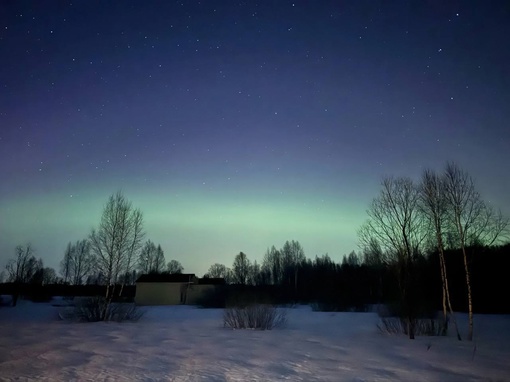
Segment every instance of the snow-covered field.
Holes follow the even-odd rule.
[[[222,328],[222,310],[206,310],[183,306],[144,308],[147,312],[138,323],[72,323],[58,320],[58,308],[48,304],[36,304],[21,300],[16,308],[0,307],[0,380],[93,381],[318,381],[510,381],[510,316],[476,316],[474,342],[458,342],[454,337],[419,337],[413,342],[404,337],[381,334],[376,327],[377,315],[370,313],[328,313],[312,312],[309,307],[288,308],[288,326],[270,331],[234,330]],[[459,318],[464,329],[465,318],[462,314]]]

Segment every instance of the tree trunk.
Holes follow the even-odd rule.
[[[106,321],[108,317],[107,318],[109,308],[111,304],[115,290],[115,285],[109,285],[108,283],[106,290],[105,303],[102,309],[101,315],[101,319],[102,321]]]
[[[449,291],[449,286],[446,268],[446,263],[444,253],[442,249],[440,249],[440,257],[442,266],[443,286],[443,311],[446,308],[445,303],[446,302],[448,306],[448,309],[450,313],[450,317],[452,318],[454,326],[456,331],[457,338],[460,342],[462,339],[458,327],[454,312],[453,311]]]
[[[473,337],[473,329],[474,325],[473,314],[472,293],[471,291],[470,276],[467,258],[466,250],[463,244],[462,248],[464,264],[466,279],[467,292],[468,298],[468,315],[469,325],[468,338],[467,336],[468,341],[472,341]]]
[[[442,299],[443,321],[443,327],[442,336],[446,335],[446,334],[448,327],[447,304],[445,276],[445,272],[444,261],[443,257],[441,253],[439,253],[440,262],[440,266],[442,285]]]
[[[467,290],[468,304],[468,316],[469,324],[468,337],[468,341],[472,341],[473,337],[473,329],[474,325],[473,320],[473,309],[471,288],[470,279],[470,275],[467,256],[465,245],[465,233],[464,229],[460,220],[460,217],[457,213],[457,223],[458,231],[460,235],[460,240],[463,257],[465,273]]]
[[[403,294],[404,308],[404,313],[406,317],[408,329],[408,335],[411,340],[415,339],[415,330],[416,316],[414,306],[416,304],[415,295],[415,286],[412,279],[414,275],[413,273],[412,260],[409,255],[405,260],[403,272],[404,272],[403,278],[404,278],[403,284],[404,284]]]

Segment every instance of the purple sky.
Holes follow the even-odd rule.
[[[282,246],[285,240],[299,240],[309,258],[327,253],[335,260],[357,248],[357,230],[366,217],[366,208],[379,191],[380,180],[386,175],[419,177],[425,167],[441,170],[448,160],[456,162],[473,176],[483,197],[510,215],[510,106],[510,7],[506,1],[276,1],[77,1],[73,2],[3,1],[0,5],[0,268],[13,255],[15,245],[30,242],[48,266],[57,268],[68,242],[86,237],[99,222],[101,210],[109,195],[120,189],[144,213],[147,238],[162,245],[167,260],[178,259],[187,271],[202,275],[214,261],[229,265],[240,250],[259,262],[268,246]]]

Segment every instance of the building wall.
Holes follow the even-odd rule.
[[[186,304],[194,305],[201,301],[204,297],[208,297],[211,293],[215,291],[216,287],[215,285],[197,284],[190,286],[188,290],[187,299]]]
[[[136,285],[135,304],[140,305],[176,305],[181,304],[181,290],[185,289],[186,283],[153,283],[151,282],[147,283],[139,282]]]
[[[192,284],[184,283],[152,282],[138,282],[136,285],[135,304],[140,305],[178,305],[182,304],[193,305],[198,303],[204,296],[207,297],[208,293],[214,291],[216,287],[215,285]]]

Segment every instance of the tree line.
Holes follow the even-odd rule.
[[[231,267],[217,263],[211,265],[205,277],[224,278],[228,284],[254,289],[258,294],[264,294],[279,302],[306,302],[315,304],[320,310],[361,309],[367,304],[396,302],[400,313],[407,322],[409,336],[413,337],[413,326],[420,315],[437,308],[441,309],[445,327],[452,322],[460,339],[454,312],[467,309],[469,317],[469,340],[473,335],[473,315],[480,292],[491,293],[486,286],[495,284],[490,275],[508,266],[508,245],[502,245],[508,237],[508,219],[481,198],[471,177],[454,163],[449,163],[441,174],[426,169],[419,184],[406,177],[394,178],[389,176],[382,181],[380,194],[373,200],[367,211],[368,219],[358,231],[361,253],[352,252],[337,264],[326,254],[311,259],[306,257],[303,247],[297,240],[286,241],[281,248],[268,247],[260,265],[256,260],[252,262],[243,251],[234,257]],[[60,265],[60,278],[53,269],[44,267],[42,261],[35,258],[33,248],[29,245],[16,247],[16,257],[9,261],[6,268],[9,282],[49,284],[58,282],[71,285],[98,284],[106,286],[106,298],[110,301],[116,293],[120,293],[124,285],[132,285],[140,273],[182,273],[184,267],[176,260],[166,261],[162,247],[145,238],[142,213],[129,202],[120,191],[110,196],[104,208],[99,225],[83,240],[68,244]],[[488,305],[479,298],[482,309],[494,311],[497,307]],[[497,284],[499,289],[506,288]]]
[[[368,219],[358,232],[363,248],[373,253],[378,262],[392,268],[397,279],[400,293],[400,306],[407,323],[409,338],[414,338],[414,326],[419,313],[419,304],[416,298],[420,288],[417,267],[425,254],[432,251],[438,254],[442,291],[442,305],[444,325],[451,319],[455,327],[458,339],[461,339],[455,318],[450,291],[449,271],[446,250],[459,249],[462,255],[469,322],[468,340],[472,340],[474,323],[473,319],[474,307],[471,276],[472,270],[472,253],[468,248],[487,247],[508,238],[508,219],[481,198],[470,175],[454,163],[448,163],[442,173],[437,173],[432,170],[424,171],[421,181],[415,184],[410,178],[402,177],[398,178],[388,177],[383,180],[379,196],[374,199],[367,212]]]
[[[133,284],[138,272],[157,272],[166,271],[176,273],[183,272],[183,267],[176,259],[165,265],[164,254],[160,245],[156,246],[152,241],[148,240],[144,242],[145,234],[143,227],[143,216],[141,211],[135,208],[120,191],[110,196],[103,210],[99,226],[91,231],[87,239],[68,244],[63,258],[60,264],[61,279],[57,277],[55,271],[50,268],[44,268],[41,259],[36,259],[31,245],[17,246],[15,257],[9,261],[6,267],[7,273],[7,281],[17,285],[28,284],[48,284],[58,282],[71,285],[81,285],[82,283],[106,285],[106,289],[104,315],[115,294],[120,295],[124,284]],[[18,294],[14,293],[13,303],[15,306]]]

